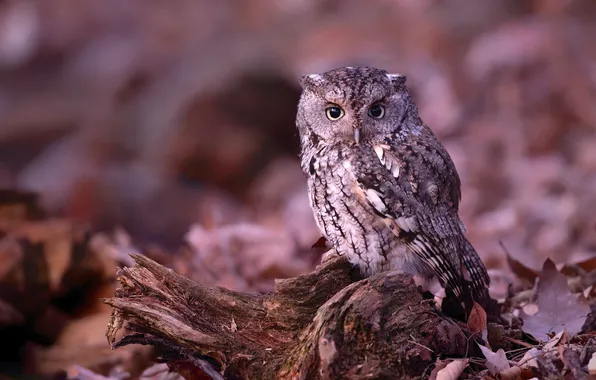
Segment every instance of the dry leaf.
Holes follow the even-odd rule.
[[[495,375],[510,368],[509,362],[503,349],[499,349],[496,353],[491,351],[490,349],[482,345],[478,344],[483,354],[486,359],[486,366],[491,374]]]
[[[73,365],[67,368],[66,373],[67,379],[90,380],[118,380],[118,378],[108,377],[98,374],[84,367],[77,365]]]
[[[514,258],[506,251],[507,262],[511,270],[515,275],[521,279],[525,279],[531,283],[534,283],[539,274],[535,271],[533,269],[529,268]]]
[[[590,375],[596,375],[596,352],[592,354],[592,356],[589,361],[588,366],[588,370]]]
[[[544,264],[538,280],[537,291],[538,312],[535,316],[521,315],[524,322],[523,331],[531,335],[536,339],[542,341],[549,341],[548,333],[559,333],[565,328],[570,336],[572,336],[580,332],[588,314],[590,313],[590,308],[587,304],[580,303],[570,290],[565,276],[557,271],[555,264],[548,258]]]
[[[573,276],[578,275],[577,267],[586,272],[590,272],[596,269],[596,257],[591,257],[578,262],[570,263],[565,264],[561,269],[562,273],[569,276]]]
[[[533,347],[525,353],[521,360],[519,361],[517,365],[522,368],[529,368],[531,367],[538,368],[538,363],[536,359],[538,356],[543,354],[542,350],[536,349],[538,348]]]
[[[155,364],[148,368],[141,374],[140,379],[145,380],[185,380],[179,373],[171,372],[166,363],[158,363],[160,364]]]
[[[591,285],[584,289],[583,293],[582,293],[585,299],[589,299],[591,294],[594,289],[594,287],[595,286]]]
[[[578,379],[585,378],[585,374],[580,360],[580,356],[581,348],[576,345],[560,345],[558,348],[559,354],[559,358],[564,365],[564,369],[570,372],[574,376],[571,378]]]
[[[486,313],[482,307],[478,303],[474,302],[473,307],[468,318],[467,324],[470,329],[471,333],[481,333],[486,330],[487,324],[487,317]]]
[[[566,330],[562,330],[554,336],[544,345],[543,349],[544,353],[550,351],[559,345]]]
[[[502,380],[515,380],[522,379],[522,370],[520,367],[514,366],[500,372],[498,377]]]
[[[445,368],[450,362],[447,360],[443,360],[437,359],[435,365],[435,366],[431,372],[429,378],[429,380],[436,380],[438,372]]]
[[[458,379],[461,374],[468,364],[468,359],[456,359],[446,365],[442,369],[438,364],[433,372],[430,377],[431,380],[454,380]]]

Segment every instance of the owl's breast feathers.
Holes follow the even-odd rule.
[[[452,291],[458,299],[466,298],[470,290],[474,299],[481,303],[488,295],[489,278],[480,259],[464,235],[463,226],[457,214],[460,196],[460,183],[454,166],[446,152],[440,145],[424,144],[399,145],[386,142],[371,146],[362,145],[355,151],[351,169],[356,180],[353,194],[361,194],[376,214],[394,234],[433,271],[447,289]]]

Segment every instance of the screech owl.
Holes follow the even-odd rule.
[[[405,76],[370,67],[345,67],[323,73],[304,76],[300,82],[303,89],[298,106],[297,123],[301,141],[301,166],[308,180],[310,200],[318,228],[333,248],[368,275],[387,270],[398,269],[430,282],[439,283],[449,295],[454,295],[459,301],[469,296],[481,304],[488,299],[489,278],[482,262],[464,234],[465,230],[458,216],[458,209],[461,196],[459,175],[447,151],[423,122],[405,84]]]

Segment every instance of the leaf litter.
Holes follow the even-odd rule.
[[[544,262],[542,271],[537,280],[536,291],[538,311],[535,315],[521,315],[524,322],[522,330],[540,341],[548,341],[551,333],[561,333],[564,329],[572,336],[580,332],[585,321],[590,312],[590,306],[580,301],[572,293],[568,286],[566,277],[556,269],[555,263],[549,259]]]
[[[491,351],[488,347],[478,344],[483,354],[486,359],[486,366],[491,374],[491,375],[495,375],[500,373],[510,368],[511,367],[507,358],[504,350],[500,349],[495,352]]]
[[[462,362],[438,361],[430,378],[440,378],[438,374],[445,375],[449,373],[448,378],[491,379],[522,379],[545,378],[584,379],[590,374],[596,373],[596,335],[595,331],[596,319],[590,314],[591,308],[590,304],[596,269],[591,259],[578,263],[557,266],[552,260],[547,259],[539,272],[526,267],[508,254],[508,261],[512,272],[521,279],[527,281],[527,287],[534,280],[534,288],[510,290],[508,298],[501,300],[503,324],[487,323],[482,308],[476,304],[470,314],[467,325],[476,338],[476,345],[479,349],[469,359],[465,367]]]

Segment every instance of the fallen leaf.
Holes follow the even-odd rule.
[[[522,368],[529,368],[531,367],[538,368],[538,363],[536,359],[538,356],[543,355],[543,351],[533,347],[525,353],[521,360],[517,363],[518,366]]]
[[[590,307],[586,304],[580,303],[577,299],[571,292],[568,286],[566,277],[556,269],[555,265],[550,259],[546,259],[539,277],[536,289],[537,293],[538,313],[532,316],[522,314],[523,323],[522,330],[540,341],[549,341],[548,333],[558,333],[566,329],[569,335],[573,336],[580,332],[586,318],[590,312]]]
[[[507,262],[511,270],[518,278],[527,280],[531,283],[534,283],[536,279],[539,275],[536,271],[526,266],[519,261],[513,258],[501,242],[502,248],[505,250]]]
[[[590,294],[591,294],[594,288],[594,286],[593,285],[589,285],[583,292],[583,296],[587,299],[590,298]]]
[[[533,316],[537,314],[539,310],[538,305],[534,303],[528,303],[528,304],[523,306],[521,309],[526,316]]]
[[[496,353],[491,351],[490,349],[482,345],[478,344],[483,354],[486,359],[486,366],[489,371],[491,375],[495,375],[510,368],[511,367],[505,353],[503,349],[499,349]]]
[[[148,368],[144,370],[142,374],[140,375],[140,379],[145,380],[185,380],[182,376],[176,373],[170,371],[170,370],[166,363],[158,363],[160,364],[155,364]]]
[[[596,352],[594,353],[593,353],[588,363],[588,370],[590,375],[596,375]]]
[[[116,379],[111,377],[106,377],[102,375],[96,373],[84,367],[77,365],[72,365],[66,369],[67,374],[67,378],[70,379],[93,380],[109,380]]]
[[[564,369],[570,371],[573,376],[571,377],[575,379],[585,378],[585,374],[581,364],[580,357],[580,353],[581,349],[576,345],[559,345],[559,357],[561,361],[564,365]]]
[[[517,366],[513,366],[509,368],[504,370],[499,373],[499,378],[502,380],[515,380],[522,379],[522,369]]]
[[[445,368],[450,362],[447,360],[443,360],[437,359],[435,365],[435,366],[431,372],[429,378],[429,380],[436,380],[438,372]]]
[[[320,249],[329,250],[329,245],[326,238],[322,236],[312,245],[312,249],[318,248]]]
[[[559,344],[562,340],[565,330],[562,330],[554,336],[544,345],[543,350],[546,352],[550,351],[559,345]]]
[[[311,250],[311,254],[314,260],[313,263],[317,263],[322,260],[321,259],[322,255],[330,250],[330,246],[328,242],[325,237],[321,237],[312,245]]]
[[[429,379],[432,380],[457,380],[467,366],[468,364],[468,359],[456,359],[443,366],[444,362],[440,362],[437,366],[432,372]]]
[[[596,269],[596,257],[591,257],[584,260],[572,263],[565,264],[561,269],[562,273],[569,276],[575,276],[579,274],[577,268],[579,268],[586,272],[590,272]]]
[[[478,303],[474,302],[473,307],[467,320],[467,324],[470,329],[471,333],[477,333],[479,334],[486,330],[487,326],[487,316],[485,311]]]

